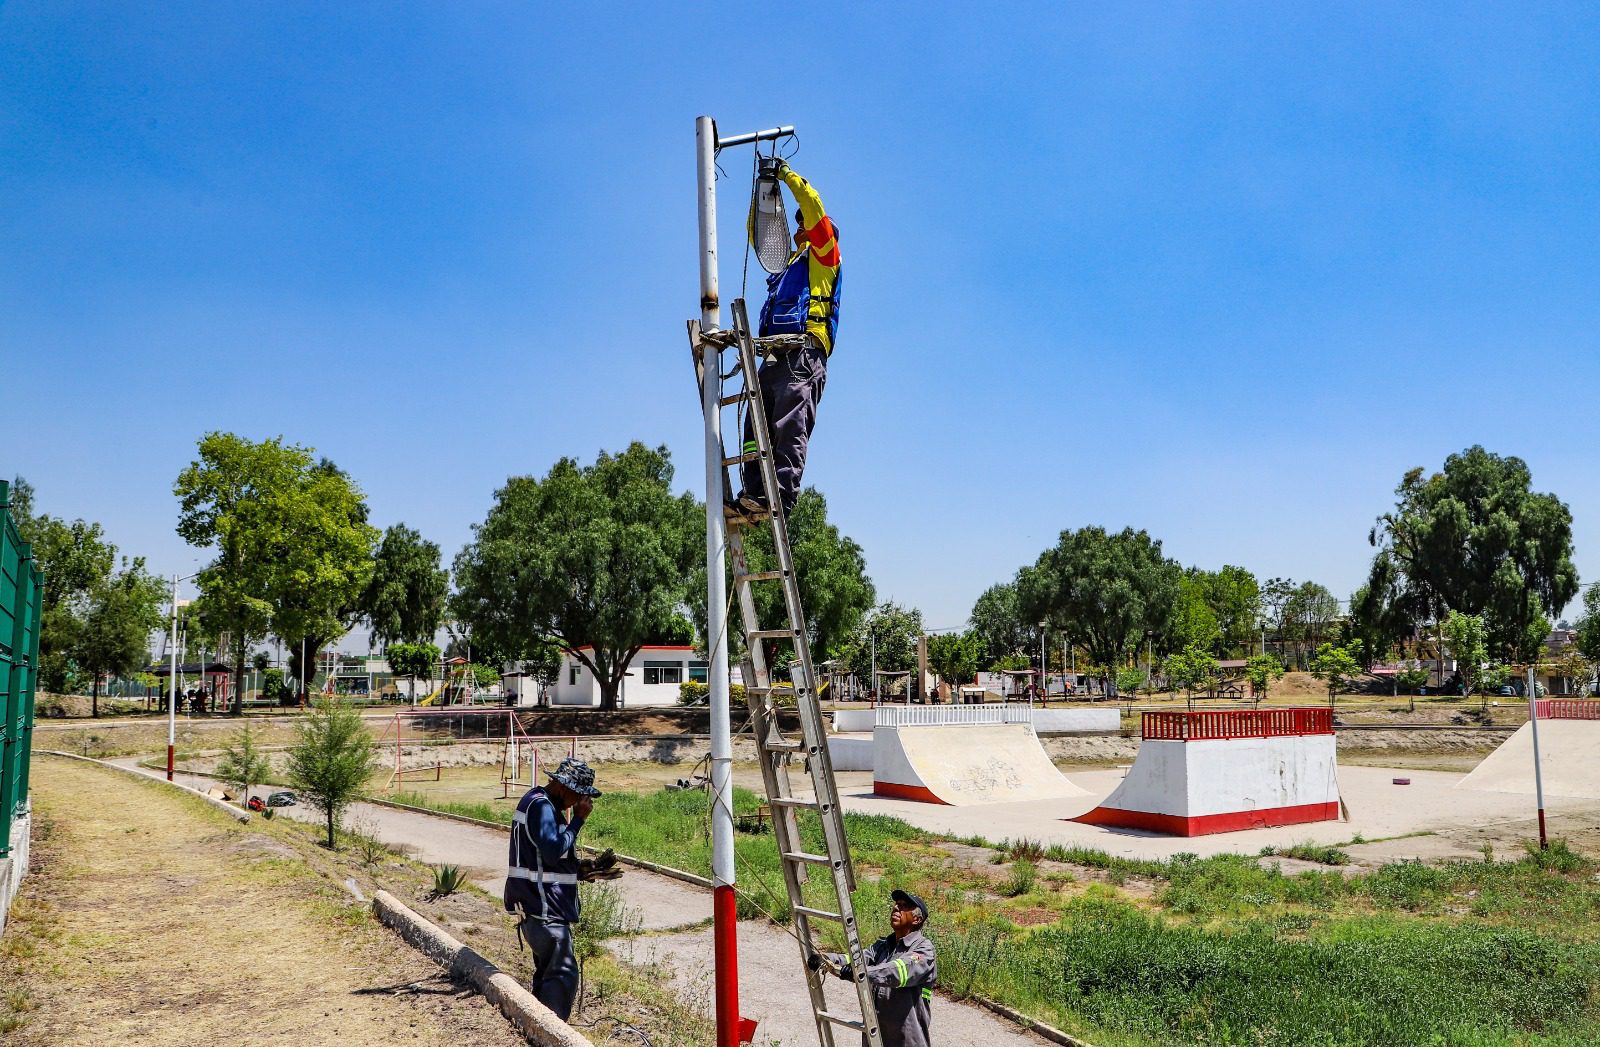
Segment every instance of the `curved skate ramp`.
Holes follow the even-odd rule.
[[[1540,719],[1539,730],[1543,787],[1546,795],[1575,798],[1600,798],[1600,719]],[[1533,795],[1535,791],[1532,724],[1525,723],[1454,787],[1460,789]]]
[[[1075,798],[1091,795],[1056,770],[1030,725],[1017,723],[896,726],[874,727],[874,794],[955,806],[1034,800]]]

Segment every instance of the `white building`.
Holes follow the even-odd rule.
[[[619,694],[619,707],[626,708],[672,706],[678,703],[681,684],[687,680],[705,684],[708,677],[708,664],[698,656],[691,645],[662,645],[642,647],[629,666]],[[559,707],[598,707],[600,700],[600,688],[593,674],[574,653],[569,651],[564,656],[560,674],[549,691],[551,705]],[[592,647],[585,646],[579,649],[592,658]]]

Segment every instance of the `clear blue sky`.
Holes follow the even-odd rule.
[[[1405,470],[1475,443],[1528,460],[1538,489],[1556,491],[1573,509],[1580,572],[1600,573],[1600,466],[1596,463],[1600,301],[1600,16],[1578,5],[1029,5],[719,5],[391,4],[11,4],[0,13],[0,377],[5,395],[0,474],[28,476],[45,511],[102,520],[113,540],[164,573],[197,559],[176,536],[171,482],[210,428],[303,442],[348,468],[369,494],[376,524],[407,521],[455,555],[504,478],[640,440],[672,447],[681,485],[700,488],[699,419],[683,331],[697,307],[692,119],[708,112],[726,132],[794,122],[802,133],[795,167],[815,182],[843,231],[847,300],[807,479],[822,489],[840,526],[862,543],[881,594],[924,608],[929,626],[960,625],[978,592],[1029,562],[1067,526],[1146,527],[1181,562],[1321,581],[1343,598],[1364,578],[1367,529]],[[722,285],[737,292],[748,153],[725,159]]]

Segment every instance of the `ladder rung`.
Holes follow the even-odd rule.
[[[819,855],[806,852],[784,852],[783,857],[790,861],[829,866],[834,864],[833,860],[825,855]]]
[[[748,638],[758,640],[777,638],[794,638],[797,634],[797,630],[790,628],[782,629],[752,630],[747,633]]]
[[[834,1024],[860,1031],[865,1032],[865,1024],[861,1019],[848,1017],[824,1010],[817,1011],[818,1017]]]
[[[731,457],[727,457],[722,460],[725,467],[729,467],[760,459],[760,451],[744,453]]]
[[[746,393],[742,392],[722,397],[719,401],[720,406],[725,407],[740,403],[747,399]]]
[[[782,807],[803,808],[814,808],[818,805],[814,800],[792,797],[774,797],[768,799],[771,805]]]
[[[783,740],[773,741],[764,741],[758,740],[758,745],[763,751],[772,752],[807,753],[811,750],[805,743],[801,742]]]
[[[825,919],[843,923],[846,918],[840,914],[799,905],[794,905],[792,910],[811,918]]]
[[[736,576],[736,581],[745,582],[782,580],[786,574],[781,570],[753,572]]]

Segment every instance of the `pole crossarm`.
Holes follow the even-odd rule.
[[[750,132],[715,138],[718,151],[723,148],[766,141],[773,141],[794,136],[795,128],[791,125]],[[713,121],[713,132],[716,127]]]

